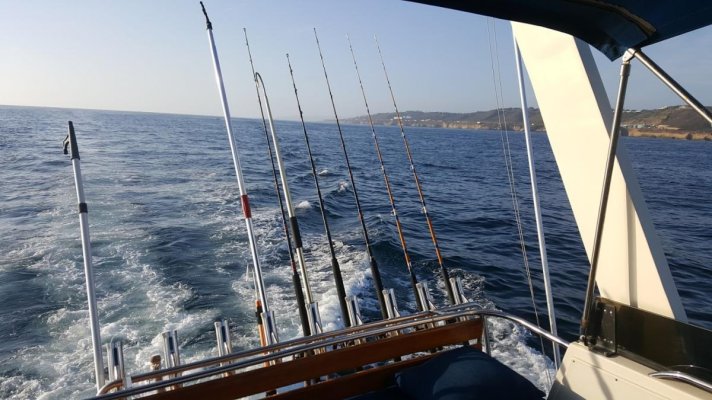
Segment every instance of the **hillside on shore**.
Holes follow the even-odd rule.
[[[661,137],[685,139],[712,140],[712,127],[689,106],[671,106],[653,110],[625,110],[623,117],[623,127],[629,136]],[[500,130],[500,120],[505,121],[507,129],[511,131],[523,131],[521,110],[517,108],[506,108],[500,113],[496,110],[460,113],[411,111],[401,112],[404,126],[440,128],[484,130]],[[545,129],[539,109],[529,108],[529,118],[532,130],[541,132]],[[374,124],[390,126],[398,124],[394,113],[380,113],[372,115]],[[368,116],[361,116],[353,118],[345,119],[344,122],[355,124],[368,124]]]

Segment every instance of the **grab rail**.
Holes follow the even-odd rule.
[[[649,376],[654,378],[674,380],[681,381],[690,384],[708,392],[712,393],[712,384],[689,374],[679,371],[670,370],[668,371],[662,371],[649,373]]]
[[[215,376],[236,370],[277,360],[282,358],[305,353],[320,348],[337,345],[341,343],[385,334],[394,331],[417,327],[426,324],[432,324],[464,317],[481,317],[485,324],[488,317],[507,319],[523,326],[535,333],[566,348],[570,343],[519,317],[503,312],[492,310],[473,309],[471,305],[457,305],[430,312],[422,312],[408,316],[381,321],[298,339],[240,352],[226,356],[213,358],[162,370],[137,375],[131,378],[134,385],[139,381],[154,380],[181,372],[207,367],[212,367],[164,380],[154,382],[111,393],[105,393],[120,386],[121,382],[110,382],[103,387],[96,399],[105,400],[123,398],[172,386]]]

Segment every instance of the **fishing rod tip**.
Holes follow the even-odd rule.
[[[210,21],[206,10],[204,5],[202,1],[199,2],[203,13],[206,19],[206,23],[207,27],[208,30],[212,30],[212,26],[211,21]]]

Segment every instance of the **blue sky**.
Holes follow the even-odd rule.
[[[330,107],[312,30],[318,30],[339,113],[345,117],[365,114],[345,35],[349,34],[353,43],[372,112],[393,111],[372,35],[379,37],[400,109],[407,110],[468,112],[496,107],[489,49],[488,18],[401,1],[366,0],[352,1],[248,1],[206,0],[206,6],[211,17],[233,116],[256,117],[258,112],[242,29],[247,28],[257,71],[263,76],[276,118],[294,119],[298,116],[284,53],[290,53],[306,118],[313,121],[330,118]],[[219,115],[221,111],[213,74],[204,21],[198,2],[181,0],[63,1],[36,0],[20,1],[0,0],[0,104]],[[647,52],[705,104],[712,105],[712,81],[709,77],[712,55],[707,50],[712,42],[712,28],[707,28],[650,47]],[[653,108],[681,103],[638,64],[634,64],[626,108]],[[510,25],[500,20],[494,22],[501,65],[505,107],[518,105]],[[617,84],[619,63],[596,57],[610,97]]]

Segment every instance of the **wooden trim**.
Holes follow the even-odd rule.
[[[417,365],[435,356],[431,354],[362,371],[334,379],[331,379],[320,383],[289,391],[268,398],[271,400],[314,399],[326,400],[331,399],[341,399],[385,388],[395,383],[394,378],[395,373],[402,369]]]
[[[183,399],[206,398],[227,400],[259,393],[341,371],[352,371],[358,367],[448,345],[460,344],[469,340],[481,337],[482,327],[482,319],[472,319],[467,321],[451,323],[445,326],[404,333],[400,335],[326,352],[321,354],[279,363],[268,367],[245,371],[234,375],[186,386],[178,390],[161,393],[146,397],[152,399]]]

